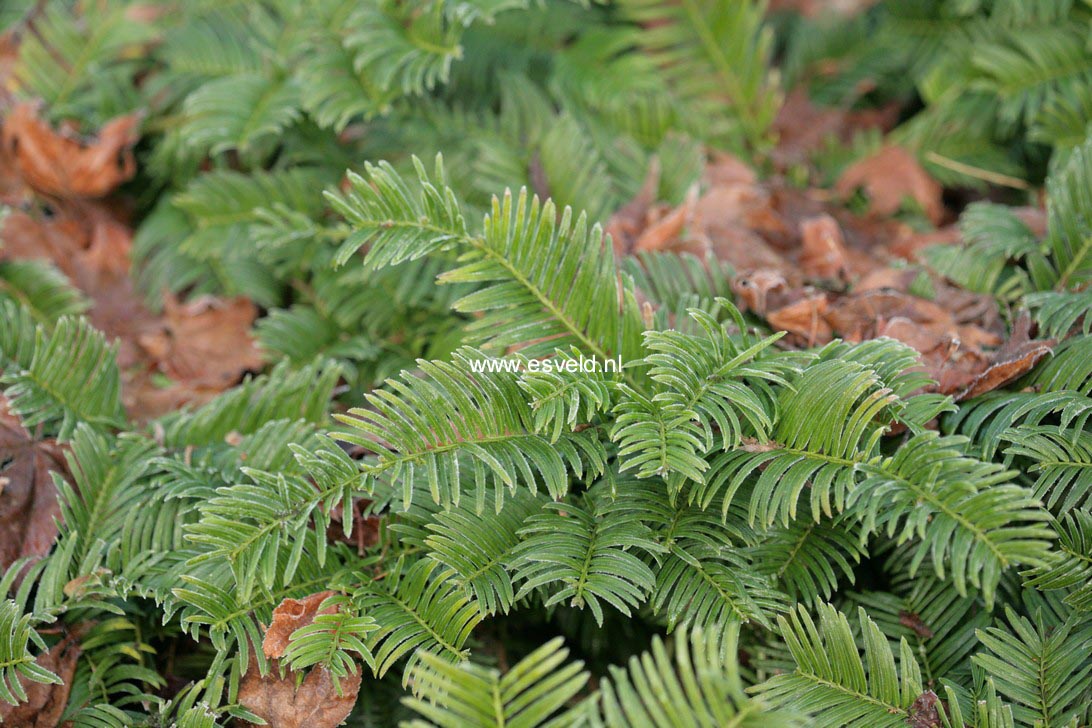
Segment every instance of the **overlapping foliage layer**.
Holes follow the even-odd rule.
[[[265,311],[253,328],[267,369],[205,401],[149,420],[122,395],[132,380],[117,346],[82,317],[90,303],[48,262],[0,259],[0,382],[11,413],[0,420],[5,485],[31,460],[58,501],[57,539],[0,576],[0,717],[29,706],[79,726],[223,726],[236,719],[288,725],[314,707],[310,725],[555,725],[1083,726],[1092,723],[1092,137],[1091,7],[1074,0],[890,0],[851,16],[774,14],[756,2],[620,0],[595,6],[557,0],[334,0],[155,4],[95,1],[4,4],[12,51],[8,106],[36,98],[49,121],[80,120],[85,131],[141,109],[138,180],[125,189],[139,213],[132,270],[147,309],[177,316],[178,298],[244,296]],[[766,315],[727,264],[657,251],[623,258],[600,227],[632,199],[690,207],[710,153],[727,150],[763,171],[818,185],[886,143],[910,150],[926,171],[961,194],[1029,202],[1045,186],[1048,224],[1041,235],[999,205],[966,208],[962,243],[929,252],[923,272],[999,304],[1005,330],[1028,308],[1043,339],[1029,372],[978,378],[958,390],[935,386],[915,349],[890,337],[823,343]],[[777,116],[787,89],[800,82],[818,104],[899,111],[884,140],[876,127],[798,159],[787,153]],[[622,373],[475,372],[475,361],[500,356],[622,359]],[[307,602],[310,612],[289,630],[283,616]],[[902,217],[928,226],[912,203]]]

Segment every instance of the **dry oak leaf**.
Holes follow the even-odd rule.
[[[295,674],[289,670],[282,679],[275,674],[275,669],[265,677],[261,677],[256,659],[251,659],[248,670],[241,680],[238,693],[238,703],[262,718],[273,728],[332,728],[341,724],[348,716],[354,707],[361,683],[361,675],[358,671],[340,679],[340,693],[329,670],[322,666],[313,667],[297,688]]]
[[[189,384],[225,389],[236,383],[246,372],[260,369],[265,362],[249,332],[258,312],[254,304],[245,298],[223,300],[210,297],[202,297],[183,303],[168,294],[164,300],[164,321],[161,330],[139,336],[139,343],[148,355],[158,363],[158,368],[174,380]]]
[[[103,126],[95,139],[85,140],[53,129],[47,122],[39,118],[36,104],[23,102],[16,105],[4,122],[2,133],[3,144],[26,183],[40,193],[63,198],[95,198],[104,196],[135,174],[136,169],[133,148],[139,137],[140,114],[132,114],[115,118]]]
[[[67,705],[70,691],[81,649],[75,637],[70,635],[63,639],[46,652],[39,655],[36,660],[38,665],[52,672],[62,680],[61,684],[43,684],[19,678],[29,700],[14,706],[0,700],[0,724],[21,728],[56,728]]]
[[[917,202],[932,223],[937,225],[943,218],[942,187],[927,173],[910,153],[901,147],[888,145],[875,154],[857,162],[845,169],[835,186],[836,193],[846,198],[859,188],[864,188],[870,200],[870,209],[873,213],[884,216],[895,214],[900,208],[905,198],[909,197]]]
[[[0,572],[4,571],[16,560],[26,557],[41,557],[48,553],[57,535],[55,519],[61,516],[52,472],[67,476],[68,472],[60,447],[51,441],[35,442],[22,426],[20,420],[7,412],[6,401],[0,398]]]
[[[337,592],[331,591],[323,591],[298,599],[286,598],[273,610],[272,621],[265,634],[262,645],[263,653],[269,658],[281,658],[287,648],[291,634],[297,630],[312,623],[318,614],[332,614],[337,611],[336,607],[330,607],[319,611],[322,602]]]

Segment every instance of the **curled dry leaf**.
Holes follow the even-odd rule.
[[[826,319],[828,311],[828,300],[826,294],[821,292],[814,292],[795,302],[768,313],[766,317],[769,324],[776,329],[786,331],[800,338],[809,347],[828,343],[834,334]]]
[[[808,89],[804,86],[797,86],[788,93],[773,123],[773,129],[777,136],[777,144],[770,156],[777,166],[783,169],[809,162],[812,156],[833,141],[849,144],[855,136],[865,129],[875,128],[886,132],[898,122],[900,106],[896,102],[876,109],[851,110],[846,108],[817,105],[811,99]],[[868,91],[867,86],[858,88],[858,93]],[[831,67],[836,68],[838,62],[834,61]]]
[[[264,654],[271,658],[279,658],[283,656],[293,632],[312,623],[318,614],[332,614],[336,612],[336,606],[319,611],[322,602],[329,597],[335,595],[334,591],[323,591],[298,599],[285,598],[274,610],[272,621],[265,634],[262,645]]]
[[[758,182],[757,175],[751,167],[737,157],[726,152],[714,151],[711,155],[702,177],[704,183],[710,187],[731,185],[735,184],[754,185]]]
[[[660,250],[667,248],[670,243],[680,238],[684,230],[692,221],[698,197],[698,187],[691,188],[684,203],[653,224],[647,227],[637,238],[633,246],[633,251],[638,252]]]
[[[786,290],[787,282],[785,278],[779,271],[772,269],[760,269],[749,274],[736,277],[732,282],[732,288],[737,298],[737,303],[743,311],[750,310],[759,315],[765,315],[770,307],[771,299],[776,293]]]
[[[806,219],[800,225],[803,246],[800,258],[800,262],[806,275],[813,278],[824,279],[845,279],[848,272],[848,256],[842,231],[836,220],[828,214]]]
[[[16,560],[26,557],[37,558],[48,554],[57,535],[55,519],[61,516],[52,474],[57,473],[67,477],[68,471],[60,447],[51,441],[35,442],[22,426],[18,418],[8,413],[6,401],[0,396],[0,574]]]
[[[1040,360],[1051,353],[1056,343],[1055,339],[1030,340],[1030,318],[1025,311],[1014,324],[1012,334],[1008,341],[991,356],[985,369],[979,374],[963,389],[957,393],[953,393],[957,401],[969,399],[1004,386],[1030,371]]]
[[[365,514],[365,509],[373,502],[369,499],[360,498],[353,500],[352,513],[352,531],[349,537],[345,535],[343,507],[339,504],[331,510],[331,523],[327,530],[327,537],[329,541],[346,543],[356,547],[358,554],[363,555],[367,549],[379,543],[381,516],[374,514]]]
[[[256,659],[252,659],[247,672],[241,680],[238,693],[238,703],[262,718],[273,728],[332,728],[341,724],[348,716],[354,707],[361,683],[361,674],[357,672],[341,679],[338,687],[328,669],[321,666],[314,667],[297,687],[295,674],[289,671],[282,678],[273,672],[264,678],[260,675]]]
[[[940,700],[933,691],[925,691],[915,699],[908,710],[907,725],[911,728],[938,728],[944,724],[939,713]]]
[[[265,361],[250,335],[250,329],[258,313],[255,304],[244,298],[226,300],[204,297],[183,303],[167,295],[164,320],[159,330],[139,337],[140,346],[156,362],[159,369],[174,380],[191,385],[225,388],[234,384],[247,372],[261,369]]]
[[[19,678],[29,700],[14,706],[0,700],[0,724],[21,728],[57,728],[67,705],[77,661],[81,653],[80,645],[74,636],[68,635],[46,652],[39,655],[36,660],[38,665],[52,672],[60,678],[62,684],[43,684]]]
[[[860,341],[878,336],[877,326],[883,322],[902,317],[935,333],[954,335],[956,331],[956,324],[950,312],[936,303],[914,296],[887,289],[872,289],[841,299],[828,315],[828,321],[836,333],[851,341]]]
[[[132,114],[113,119],[105,125],[94,139],[86,140],[55,130],[39,117],[35,104],[24,102],[16,105],[4,122],[2,133],[3,144],[26,183],[40,193],[63,198],[95,198],[104,196],[135,174],[136,165],[132,149],[139,137],[140,115]]]
[[[880,215],[892,215],[899,210],[905,198],[909,197],[918,203],[930,221],[937,225],[944,216],[941,186],[927,173],[910,153],[901,147],[888,145],[872,156],[859,161],[845,169],[835,186],[837,193],[844,197],[851,195],[857,188],[863,188],[869,197],[871,212]]]
[[[633,199],[612,215],[605,228],[606,234],[610,236],[615,254],[624,255],[632,251],[635,239],[646,227],[649,214],[658,194],[661,170],[658,158],[653,157],[642,186]]]
[[[928,639],[934,637],[934,632],[924,622],[917,613],[899,611],[899,623],[911,629],[920,637],[924,639]]]

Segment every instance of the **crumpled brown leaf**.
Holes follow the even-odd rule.
[[[870,210],[877,215],[893,215],[899,210],[905,198],[909,197],[917,202],[933,224],[938,224],[944,217],[941,186],[921,166],[910,152],[898,146],[888,145],[875,154],[851,165],[843,171],[835,186],[836,192],[845,198],[859,188],[863,188],[870,199]]]
[[[963,389],[954,395],[957,401],[969,399],[1004,386],[1030,371],[1040,360],[1051,353],[1057,341],[1053,339],[1031,340],[1030,335],[1030,318],[1025,311],[1014,324],[1011,336],[990,358],[985,370],[980,373]]]
[[[45,684],[19,679],[27,694],[28,700],[15,706],[0,700],[0,721],[5,726],[21,728],[56,728],[66,707],[78,659],[82,651],[75,637],[70,635],[36,658],[37,664],[51,671],[62,680],[62,684]]]
[[[928,639],[934,637],[934,632],[921,618],[917,613],[903,611],[899,611],[899,623],[911,629],[920,637],[924,639]]]
[[[826,319],[828,311],[827,294],[820,292],[813,292],[798,301],[769,312],[766,317],[769,324],[775,329],[787,331],[801,338],[806,346],[810,347],[827,343],[831,340],[833,332]]]
[[[842,231],[836,220],[829,215],[825,214],[801,221],[802,249],[800,262],[805,274],[812,278],[825,279],[846,279],[849,269],[848,256]]]
[[[57,535],[57,529],[54,519],[60,517],[56,489],[51,473],[58,473],[68,477],[68,470],[60,447],[52,441],[35,442],[23,427],[18,418],[8,412],[6,400],[0,397],[0,574],[18,559],[26,557],[42,557],[48,553]]]
[[[925,691],[915,699],[908,710],[907,725],[911,728],[939,728],[943,723],[939,711],[940,701],[937,695],[931,691]]]
[[[329,541],[347,543],[356,547],[358,554],[364,555],[365,551],[379,542],[382,517],[373,513],[365,516],[365,508],[371,504],[371,500],[364,498],[358,498],[353,501],[351,517],[352,521],[352,532],[350,536],[345,535],[343,509],[340,503],[331,510],[331,523],[327,530],[327,537]]]
[[[192,385],[225,388],[234,384],[248,371],[260,370],[265,364],[261,353],[250,335],[250,329],[258,313],[256,306],[246,298],[223,300],[205,296],[183,303],[168,294],[164,302],[164,321],[159,330],[139,336],[140,345],[148,355],[158,363],[158,368],[174,380]]]
[[[116,118],[105,124],[94,140],[83,140],[53,129],[47,122],[39,118],[36,104],[23,102],[16,105],[5,120],[2,131],[3,143],[26,183],[41,193],[62,198],[96,198],[104,196],[135,174],[136,169],[133,148],[139,137],[140,114],[132,114]]]
[[[265,634],[262,645],[264,654],[271,658],[279,658],[283,656],[289,642],[289,638],[293,632],[312,623],[318,614],[332,614],[336,612],[336,606],[319,611],[322,602],[329,597],[334,595],[335,591],[323,591],[298,599],[286,598],[273,610],[272,621]]]
[[[654,223],[648,226],[636,239],[632,247],[633,252],[639,252],[659,250],[665,249],[673,240],[677,240],[692,220],[698,197],[698,188],[695,186],[690,190],[684,203]]]
[[[340,693],[335,685],[332,675],[324,666],[312,668],[297,689],[295,673],[288,671],[283,678],[273,672],[264,678],[260,675],[256,659],[252,659],[239,687],[238,702],[263,719],[273,728],[332,728],[342,723],[353,709],[361,683],[361,674],[357,672],[340,679]]]
[[[845,106],[834,107],[817,105],[811,99],[806,86],[797,86],[788,93],[773,123],[773,129],[777,136],[777,145],[771,153],[771,158],[778,167],[785,169],[808,162],[813,154],[819,151],[831,141],[849,144],[856,135],[866,129],[875,128],[885,132],[891,129],[897,122],[901,108],[897,102],[875,109],[850,109]],[[867,80],[855,90],[857,94],[864,94],[869,90]],[[838,61],[825,64],[833,71],[837,71]]]

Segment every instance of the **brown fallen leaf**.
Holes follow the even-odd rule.
[[[877,215],[892,215],[898,212],[905,198],[909,197],[919,204],[929,220],[936,225],[944,218],[944,208],[941,197],[943,188],[927,173],[910,153],[901,147],[888,145],[875,154],[851,165],[844,171],[835,186],[836,193],[846,198],[859,188],[863,188],[870,199],[870,210]]]
[[[923,326],[908,318],[901,316],[897,316],[877,323],[876,332],[877,338],[882,336],[895,339],[909,346],[925,356],[931,356],[935,354],[945,360],[949,357],[954,350],[960,346],[960,342],[957,337]]]
[[[940,701],[937,695],[931,691],[925,691],[915,699],[908,710],[907,725],[911,728],[938,728],[943,725],[939,710]]]
[[[60,447],[52,441],[35,442],[23,427],[18,418],[8,412],[6,400],[0,397],[0,574],[15,561],[25,557],[38,558],[48,554],[57,535],[55,519],[61,516],[52,472],[68,478],[68,470]]]
[[[1004,386],[1030,371],[1040,360],[1051,353],[1056,343],[1055,339],[1030,340],[1030,316],[1025,312],[1014,322],[1012,334],[1007,342],[991,356],[987,367],[970,382],[966,387],[954,394],[956,401],[969,399]]]
[[[823,215],[806,219],[801,223],[802,251],[800,257],[800,263],[806,275],[819,279],[845,279],[848,272],[848,256],[842,231],[836,220],[829,215]]]
[[[830,310],[827,319],[835,332],[848,340],[860,341],[878,337],[877,327],[884,322],[897,318],[907,319],[938,334],[955,336],[956,332],[956,323],[948,310],[934,302],[918,297],[888,289],[874,289],[855,293],[838,301]]]
[[[265,677],[260,675],[256,659],[251,659],[248,670],[241,680],[237,699],[240,704],[263,719],[273,728],[332,728],[342,723],[353,709],[361,683],[361,675],[359,671],[340,679],[340,693],[331,675],[325,667],[317,666],[311,670],[297,688],[295,674],[288,670],[284,677],[278,677],[275,670]]]
[[[770,156],[779,169],[787,169],[797,165],[808,163],[814,155],[832,141],[849,144],[857,134],[867,129],[876,128],[885,132],[891,129],[898,121],[900,105],[895,102],[876,109],[852,110],[846,107],[852,105],[852,99],[848,99],[846,105],[836,107],[819,105],[813,102],[806,86],[800,85],[791,90],[787,95],[773,123],[773,130],[777,136],[777,145]],[[856,89],[856,95],[869,91],[866,85]]]
[[[709,187],[724,186],[736,184],[751,185],[757,184],[758,178],[753,168],[735,156],[721,151],[713,151],[703,173],[702,178],[704,184]]]
[[[244,373],[261,369],[265,362],[250,334],[250,329],[258,313],[256,306],[246,298],[223,300],[210,297],[202,297],[184,303],[167,294],[164,301],[164,320],[160,330],[139,336],[139,344],[162,372],[178,382],[225,389],[239,381]]]
[[[933,637],[934,633],[922,620],[918,614],[904,611],[899,611],[899,623],[913,630],[920,638],[928,639]]]
[[[81,648],[75,637],[69,634],[46,652],[39,655],[36,660],[38,665],[52,672],[61,679],[62,684],[43,684],[19,678],[29,700],[14,706],[0,700],[0,724],[21,728],[56,728],[66,707]]]
[[[338,504],[331,510],[331,523],[327,530],[327,537],[329,541],[347,543],[356,547],[358,554],[363,556],[366,550],[379,542],[382,517],[374,514],[365,515],[364,510],[373,502],[365,497],[354,500],[352,508],[352,532],[350,536],[346,537],[344,529],[344,518],[342,505]]]
[[[3,144],[27,184],[41,193],[62,198],[95,198],[104,196],[135,174],[136,169],[133,148],[139,137],[140,114],[132,114],[116,118],[105,124],[95,139],[85,140],[55,130],[45,121],[39,118],[36,104],[23,102],[16,105],[7,116],[2,129]]]
[[[695,186],[690,189],[684,202],[661,219],[650,225],[639,235],[633,245],[632,252],[639,252],[661,250],[667,247],[669,243],[680,238],[684,230],[692,221],[696,204],[698,199],[698,188]]]
[[[761,316],[765,315],[770,308],[777,308],[781,302],[775,302],[771,307],[771,299],[776,293],[786,291],[788,286],[785,278],[779,270],[763,268],[745,275],[737,276],[731,283],[732,289],[737,299],[737,305],[744,311],[752,311]]]
[[[318,611],[322,602],[329,597],[335,595],[334,591],[323,591],[298,599],[285,598],[274,610],[271,623],[266,631],[262,646],[264,654],[271,658],[279,658],[283,656],[293,632],[312,623],[318,614],[334,614],[337,610],[335,606]]]
[[[661,170],[658,158],[653,157],[642,186],[633,199],[612,215],[605,228],[605,233],[610,236],[616,255],[625,255],[631,252],[635,240],[647,226],[649,213],[656,200],[659,188]]]
[[[816,292],[796,302],[767,313],[766,320],[773,329],[786,331],[801,338],[808,347],[825,344],[833,338],[833,332],[825,317],[828,309],[828,299],[826,293]]]

